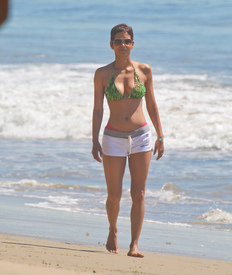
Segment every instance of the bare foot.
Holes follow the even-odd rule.
[[[117,255],[118,251],[117,235],[117,230],[109,230],[109,233],[106,245],[106,249],[111,253],[116,253]]]
[[[145,256],[139,252],[138,247],[134,246],[135,247],[131,247],[127,254],[127,256],[136,257],[142,258]]]

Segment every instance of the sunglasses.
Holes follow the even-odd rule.
[[[118,46],[123,44],[127,45],[131,45],[133,41],[132,39],[116,39],[113,41],[114,45]]]

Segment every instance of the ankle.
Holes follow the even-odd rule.
[[[109,232],[112,233],[117,234],[118,229],[117,231],[117,227],[112,226],[114,227],[111,227],[110,225],[109,230]]]
[[[137,250],[138,246],[138,242],[136,241],[132,242],[131,242],[130,246],[130,250],[135,249],[136,248]]]

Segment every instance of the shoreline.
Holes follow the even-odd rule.
[[[0,233],[13,236],[36,238],[59,242],[65,242],[73,244],[104,247],[107,238],[108,228],[108,222],[106,217],[102,216],[89,215],[50,210],[45,210],[36,208],[25,207],[23,199],[15,197],[7,197],[1,196],[1,200],[3,212],[1,216],[1,229]],[[231,250],[231,232],[190,227],[186,227],[164,224],[144,222],[139,243],[139,248],[141,252],[159,253],[208,259],[228,261],[232,263]],[[118,240],[119,248],[128,251],[130,242],[130,219],[118,218]]]
[[[222,274],[227,275],[231,275],[232,266],[232,262],[184,256],[146,252],[144,258],[139,258],[127,257],[127,250],[120,250],[118,255],[108,253],[105,248],[85,245],[77,245],[42,239],[31,238],[4,234],[0,234],[0,274],[21,275],[38,274],[53,275],[67,274],[65,275],[82,274],[132,274],[136,273],[140,274],[175,275],[173,274],[184,275],[188,274],[191,275],[215,275]]]

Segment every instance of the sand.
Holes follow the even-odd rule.
[[[125,250],[120,250],[119,254],[111,254],[102,246],[97,247],[78,245],[38,239],[16,236],[2,235],[0,237],[0,275],[7,275],[60,275],[89,274],[144,274],[167,275],[222,275],[232,275],[232,262],[221,261],[217,260],[196,258],[174,255],[152,253],[146,252],[144,258],[138,258],[128,257]]]

